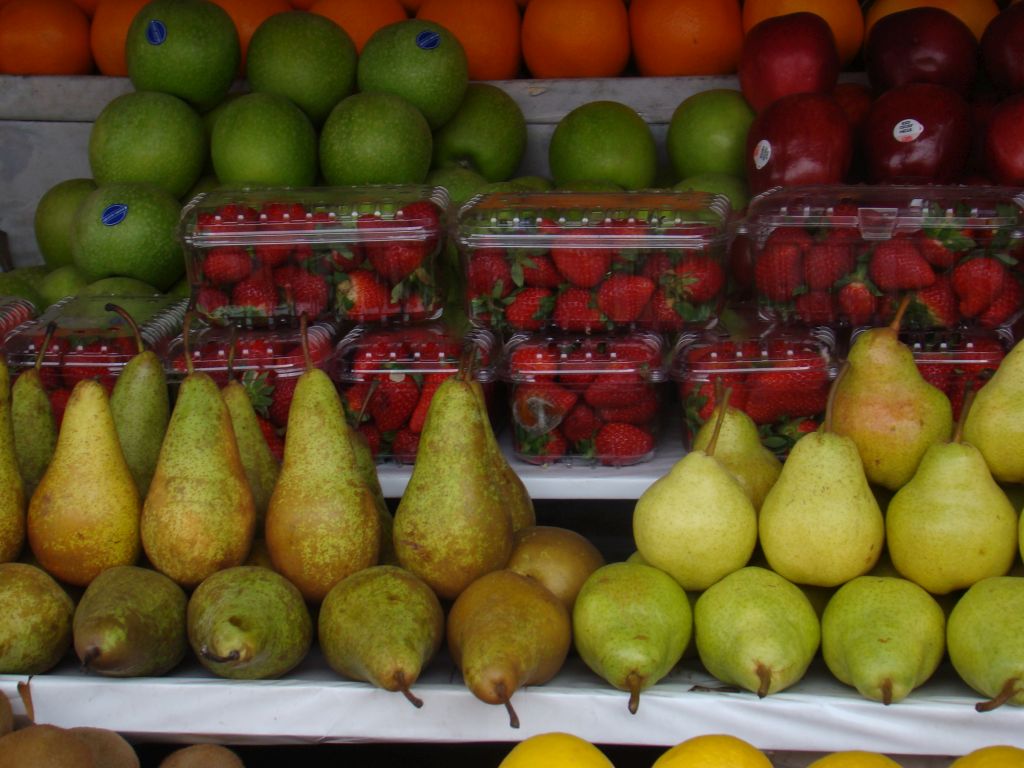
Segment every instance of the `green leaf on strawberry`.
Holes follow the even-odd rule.
[[[268,416],[268,410],[272,401],[273,386],[269,381],[270,373],[265,371],[248,370],[242,375],[241,382],[256,413],[265,418]]]

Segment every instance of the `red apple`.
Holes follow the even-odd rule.
[[[867,75],[877,93],[893,87],[913,82],[940,83],[966,96],[972,84],[977,70],[977,41],[970,28],[956,16],[941,8],[923,6],[889,14],[878,20],[871,29],[864,50]]]
[[[1003,100],[993,109],[989,117],[985,139],[985,159],[989,175],[995,183],[1016,186],[1024,185],[1024,93],[1018,93]]]
[[[852,155],[851,166],[847,176],[847,182],[856,183],[863,181],[865,176],[863,153],[863,128],[871,105],[873,101],[870,88],[860,82],[842,82],[837,84],[833,91],[834,96],[846,114],[851,126]]]
[[[869,180],[878,183],[949,183],[958,179],[965,168],[971,145],[971,115],[967,102],[955,91],[945,86],[928,83],[909,83],[891,88],[876,99],[869,112],[863,135],[865,155]]]
[[[834,37],[828,23],[818,15],[806,11],[767,18],[753,26],[744,38],[738,72],[742,93],[757,113],[777,99],[790,94],[809,92],[830,92],[837,82],[840,65]]]
[[[980,45],[982,57],[986,71],[997,88],[1007,93],[1015,93],[1024,90],[1024,3],[1014,3],[998,14],[987,26],[982,36]]]
[[[756,194],[772,187],[838,183],[842,181],[850,165],[852,148],[850,124],[845,112],[831,93],[801,93],[785,96],[771,103],[755,117],[747,135],[747,177],[751,193]]]

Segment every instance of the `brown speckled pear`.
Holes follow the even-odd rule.
[[[511,518],[514,532],[536,525],[536,518],[533,503],[525,484],[508,462],[500,448],[491,426],[485,397],[479,381],[473,379],[472,386],[477,396],[483,419],[488,456],[493,465],[495,478],[500,487],[500,492]]]
[[[103,570],[112,566],[134,564],[140,553],[140,501],[135,483],[120,447],[106,389],[97,380],[84,380],[76,384],[68,401],[53,457],[30,501],[27,518],[27,532],[31,550],[43,568],[60,581],[77,586],[86,586]]]
[[[72,642],[72,621],[75,605],[65,590],[41,568],[26,563],[12,562],[0,564],[0,674],[36,674],[48,671],[62,659]]]
[[[216,383],[207,373],[190,371],[180,385],[153,479],[142,510],[141,534],[144,550],[152,565],[187,589],[194,587],[215,571],[242,564],[248,556],[255,530],[255,504],[241,460],[229,413]],[[187,321],[183,334],[187,340],[189,331]],[[191,356],[185,357],[191,367]]]
[[[444,381],[435,392],[427,414],[411,476],[396,512],[394,524],[394,544],[399,563],[428,583],[441,598],[454,599],[471,583],[482,575],[504,567],[511,553],[513,536],[512,521],[489,455],[486,431],[490,429],[471,384],[457,375]]]
[[[30,765],[34,768],[101,768],[94,758],[92,750],[85,740],[78,737],[71,730],[47,724],[34,724],[14,731],[0,740],[0,768],[26,768]]]
[[[311,365],[304,331],[303,345],[306,356],[306,371],[299,377],[289,411],[283,465],[268,507],[265,531],[266,544],[275,569],[291,581],[308,601],[320,602],[333,585],[350,574],[378,563],[381,539],[381,520],[374,496],[359,468],[335,385],[324,371]]]
[[[29,498],[42,477],[53,455],[57,440],[58,432],[50,401],[42,382],[40,368],[56,325],[51,323],[41,344],[33,367],[22,371],[14,382],[11,395],[11,409],[16,456],[23,481],[25,497]]]
[[[23,547],[26,531],[26,502],[23,484],[16,457],[11,412],[11,392],[8,366],[0,356],[0,562],[8,562],[17,558]]]

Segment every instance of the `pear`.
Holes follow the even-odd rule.
[[[30,498],[51,460],[57,441],[58,431],[50,400],[41,378],[41,366],[55,329],[55,323],[50,323],[47,328],[33,367],[22,371],[14,382],[11,393],[11,413],[16,453],[26,498]]]
[[[307,601],[320,603],[336,582],[378,562],[381,540],[381,515],[373,493],[359,467],[337,389],[325,371],[312,366],[304,320],[301,340],[307,368],[299,378],[290,407],[283,465],[268,506],[265,530],[266,543],[274,567],[297,587]]]
[[[848,354],[849,370],[837,387],[831,425],[837,434],[851,438],[857,446],[869,481],[896,491],[911,479],[928,446],[948,439],[952,431],[952,409],[947,395],[922,378],[911,351],[898,337],[899,327],[910,298],[908,293],[889,326],[868,329],[857,336]]]
[[[491,429],[471,384],[460,371],[440,384],[430,403],[411,476],[397,509],[394,522],[394,546],[399,563],[425,581],[442,599],[454,599],[473,581],[485,574],[505,567],[512,550],[513,524],[503,493],[505,485],[498,480],[489,454],[487,432]]]
[[[0,768],[26,768],[30,765],[34,768],[103,768],[95,759],[92,750],[86,741],[74,734],[71,730],[48,724],[33,724],[14,731],[0,739]]]
[[[717,438],[727,412],[730,390],[726,390],[713,435],[704,450],[695,449],[689,452],[643,492],[635,505],[632,522],[636,547],[645,562],[670,574],[686,590],[703,590],[724,576],[744,566],[749,560],[757,541],[757,513],[747,493],[728,469],[716,458]]]
[[[240,456],[229,413],[216,382],[206,373],[193,370],[188,345],[191,316],[189,312],[184,322],[185,357],[188,373],[179,386],[176,400],[161,448],[155,472],[142,509],[141,536],[144,550],[153,566],[190,590],[213,572],[244,563],[253,540],[255,525],[255,506]]]
[[[929,447],[912,479],[895,494],[888,507],[886,521],[889,554],[898,572],[933,594],[941,595],[967,587],[986,577],[1004,575],[1009,571],[1018,553],[1018,512],[992,477],[982,454],[975,446],[961,441],[963,425],[973,409],[973,394],[969,393],[964,403],[959,424],[951,442],[936,444]]]
[[[110,406],[121,447],[141,498],[147,494],[169,419],[170,409],[168,387],[162,361],[154,351],[145,349],[137,324],[128,312],[115,304],[108,303],[105,308],[118,313],[132,330],[137,347],[137,353],[124,367],[117,379],[110,397]]]
[[[163,675],[175,667],[183,658],[187,649],[185,626],[186,595],[179,585],[166,576],[152,569],[134,566],[115,566],[104,571],[96,577],[84,592],[75,611],[73,622],[73,639],[75,651],[85,669],[111,677],[138,677]]]
[[[115,731],[105,728],[82,726],[77,726],[67,729],[75,736],[84,742],[89,748],[92,753],[96,768],[140,768],[140,762],[137,754],[129,742]]]
[[[925,590],[908,580],[894,577],[862,576],[853,579],[839,588],[827,604],[821,622],[821,650],[826,665],[839,681],[854,687],[866,698],[888,704],[898,702],[930,678],[942,660],[945,650],[945,615],[939,604]]]
[[[379,564],[398,564],[393,543],[393,517],[383,493],[372,450],[364,434],[348,425],[346,420],[347,430],[358,468],[371,492],[377,509],[381,532],[380,548],[378,560]]]
[[[28,540],[33,553],[43,568],[60,580],[76,586],[86,586],[104,569],[118,565],[134,564],[140,553],[140,499],[131,473],[120,446],[106,390],[97,380],[86,379],[76,384],[68,400],[54,455],[29,504],[27,516]]]
[[[232,377],[222,389],[221,394],[229,413],[238,446],[239,454],[253,497],[257,532],[263,530],[267,507],[280,470],[280,465],[272,453],[260,427],[251,399],[243,383]]]
[[[202,665],[218,676],[233,679],[266,679],[280,677],[298,665],[308,653],[312,640],[312,619],[299,590],[283,576],[267,568],[243,565],[222,570],[210,575],[192,593],[187,605],[187,627],[189,643]]]
[[[690,603],[685,592],[671,576],[648,565],[622,562],[605,565],[593,573],[585,582],[577,598],[572,614],[575,648],[587,666],[618,689],[629,692],[629,711],[635,715],[638,709],[640,693],[661,680],[680,660],[692,634],[693,623]]]
[[[161,761],[158,768],[244,768],[244,764],[235,752],[224,746],[215,744],[198,744],[176,749]]]
[[[6,695],[0,697],[0,738],[15,729],[15,724],[14,713],[10,701]]]
[[[771,568],[790,581],[808,586],[833,587],[866,573],[874,566],[882,551],[885,537],[885,523],[880,509],[868,483],[855,441],[831,431],[834,404],[850,370],[844,366],[830,393],[824,421],[820,429],[801,438],[794,446],[777,481],[766,496],[759,518],[760,545]]]
[[[984,579],[971,586],[956,603],[948,618],[946,640],[949,657],[960,678],[972,688],[990,700],[976,704],[977,711],[987,711],[1006,703],[1024,707],[1024,576],[997,576]]]
[[[0,562],[7,562],[17,559],[22,550],[26,534],[26,499],[16,453],[11,411],[11,395],[9,371],[5,361],[0,356]]]
[[[727,406],[719,432],[714,455],[730,472],[750,498],[755,510],[760,510],[765,497],[778,478],[782,468],[782,463],[775,454],[761,443],[757,425],[743,410]],[[693,440],[692,450],[706,450],[714,434],[718,418],[719,405],[699,430]],[[721,402],[723,395],[716,395],[716,402]]]
[[[1024,345],[1016,343],[1003,359],[989,381],[978,391],[974,404],[963,428],[965,441],[975,446],[983,455],[993,476],[1001,483],[1024,483]]]
[[[328,665],[335,671],[346,677],[367,682],[389,691],[401,691],[414,706],[421,707],[423,702],[410,692],[410,688],[439,649],[444,636],[445,616],[438,599],[426,583],[411,573],[394,565],[377,565],[348,576],[333,587],[321,604],[318,621],[318,639]]]
[[[703,592],[696,602],[694,616],[697,649],[700,659],[710,674],[723,682],[756,692],[760,698],[780,691],[799,681],[803,677],[819,646],[821,624],[809,600],[799,588],[773,571],[755,566],[749,566],[733,572]]]
[[[475,696],[486,703],[505,706],[509,714],[511,727],[519,728],[519,721],[510,701],[515,691],[526,685],[545,683],[557,674],[564,662],[571,644],[571,619],[562,602],[534,579],[503,569],[485,574],[470,584],[456,599],[449,612],[447,623],[448,648],[467,685]]]
[[[23,563],[0,563],[0,674],[38,674],[52,669],[66,653],[72,643],[72,622],[75,606],[68,594],[51,576],[36,566]]]
[[[580,589],[593,572],[605,564],[604,557],[594,544],[578,532],[563,527],[534,525],[515,531],[513,549],[507,565],[508,569],[536,579],[560,599],[571,613]]]

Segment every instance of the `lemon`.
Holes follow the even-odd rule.
[[[835,752],[824,756],[810,764],[807,768],[900,768],[899,763],[882,754],[865,751],[850,750]]]
[[[571,734],[560,732],[552,732],[533,736],[521,742],[512,749],[500,764],[498,768],[564,768],[569,765],[575,768],[615,768],[607,758],[599,749],[585,740]]]
[[[656,760],[651,768],[772,768],[772,764],[764,753],[744,740],[725,734],[709,734],[691,738],[671,748]]]
[[[995,745],[977,749],[959,758],[952,763],[950,768],[1024,768],[1024,749],[1006,745]]]

